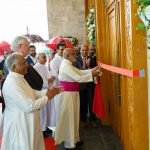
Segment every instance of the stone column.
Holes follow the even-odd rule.
[[[48,20],[48,24],[49,38],[51,38],[57,36],[71,36],[76,37],[79,41],[79,45],[84,44],[85,42],[85,16],[84,11],[85,13],[84,4],[84,0],[47,0],[47,4]]]

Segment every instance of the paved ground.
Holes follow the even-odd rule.
[[[107,126],[104,126],[99,123],[99,124],[98,128],[92,128],[89,124],[88,127],[85,129],[80,129],[80,137],[83,142],[84,140],[84,145],[82,147],[83,150],[123,150],[123,149],[118,138],[117,137],[114,133],[111,127]],[[65,150],[65,149],[62,143],[57,149],[58,150]],[[0,112],[0,124],[1,125],[2,117],[2,115]],[[1,126],[0,126],[0,134],[1,132],[1,128],[2,130]],[[0,105],[0,110],[1,112],[1,103]]]
[[[80,134],[81,140],[85,141],[84,142],[84,145],[82,147],[83,150],[123,150],[123,149],[118,138],[117,137],[114,133],[111,127],[107,126],[99,125],[99,127],[97,128],[93,128],[89,125],[86,129],[80,129]],[[64,150],[63,144],[61,145],[56,149],[59,150]]]

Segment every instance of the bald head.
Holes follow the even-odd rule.
[[[63,56],[66,60],[68,56],[71,52],[72,51],[74,50],[70,48],[66,48],[66,50],[65,48],[63,52]]]
[[[37,61],[41,64],[45,64],[47,60],[47,57],[45,53],[43,52],[41,52],[37,54]]]
[[[72,63],[76,61],[77,56],[76,55],[75,49],[69,48],[65,48],[67,49],[64,49],[63,53],[63,57],[68,60],[72,62]]]

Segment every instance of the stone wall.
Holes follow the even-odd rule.
[[[48,18],[48,22],[49,38],[51,38],[57,36],[71,36],[76,37],[79,41],[79,45],[85,43],[85,34],[86,36],[85,27],[85,23],[84,4],[84,0],[47,0],[47,6]]]

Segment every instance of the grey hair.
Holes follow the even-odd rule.
[[[85,48],[89,49],[88,45],[84,44],[80,46],[80,51],[83,47],[87,47]]]
[[[11,50],[14,51],[18,51],[18,50],[20,46],[20,44],[23,44],[30,41],[29,40],[27,37],[23,36],[18,36],[12,41],[11,46]]]
[[[21,56],[24,56],[20,53],[18,53],[17,52],[10,54],[7,58],[6,57],[5,64],[8,70],[11,71],[14,65],[18,62],[18,58]]]

